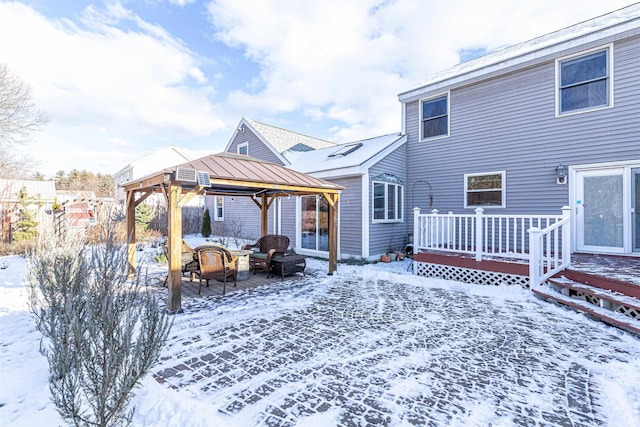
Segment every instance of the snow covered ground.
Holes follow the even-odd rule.
[[[640,339],[560,307],[536,300],[528,291],[513,287],[489,287],[416,277],[405,271],[409,261],[362,266],[340,265],[337,274],[326,276],[326,262],[309,259],[307,277],[215,298],[183,299],[184,314],[177,315],[161,360],[136,391],[134,426],[367,425],[505,425],[592,425],[639,426],[640,418]],[[0,258],[0,294],[0,424],[4,426],[37,426],[64,425],[49,399],[46,361],[38,350],[40,336],[27,305],[25,282],[26,261],[18,256]],[[155,279],[151,286],[166,300],[166,292]],[[150,270],[162,277],[162,269],[152,266]]]

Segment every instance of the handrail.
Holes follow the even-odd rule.
[[[496,258],[521,259],[529,262],[530,270],[530,286],[537,286],[549,277],[570,265],[570,210],[566,205],[562,210],[562,215],[485,215],[483,208],[477,208],[474,214],[440,214],[436,208],[431,213],[421,214],[419,208],[414,208],[414,236],[413,247],[415,253],[421,250],[433,250],[474,255],[477,262],[487,257]]]
[[[530,238],[530,250],[531,256],[529,264],[530,288],[541,285],[548,278],[563,270],[570,265],[571,261],[570,238],[570,208],[566,206],[562,208],[563,212],[563,219],[560,221],[544,229],[534,227],[529,230]]]

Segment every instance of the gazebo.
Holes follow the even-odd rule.
[[[168,297],[168,312],[173,313],[181,312],[181,278],[182,207],[195,196],[200,194],[242,197],[250,197],[261,211],[261,235],[268,233],[268,209],[276,198],[286,196],[321,195],[327,200],[329,208],[329,260],[328,275],[337,270],[337,204],[343,187],[269,162],[243,155],[224,152],[207,156],[121,184],[126,193],[126,222],[128,238],[128,260],[130,273],[134,272],[136,267],[135,254],[135,208],[153,193],[161,193],[165,195],[168,208],[168,228],[167,232],[169,252]]]

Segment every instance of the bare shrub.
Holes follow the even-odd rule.
[[[214,221],[212,223],[212,233],[216,238],[217,243],[223,246],[228,246],[228,242],[229,240],[226,234],[226,227],[224,222]]]
[[[0,256],[13,255],[25,255],[30,252],[34,248],[36,241],[34,240],[25,240],[23,241],[14,241],[10,243],[0,242]]]
[[[153,296],[141,286],[140,279],[129,281],[127,273],[127,248],[117,237],[112,222],[102,226],[95,226],[101,231],[99,242],[92,246],[86,246],[83,234],[70,234],[58,237],[49,235],[42,239],[29,257],[30,301],[31,309],[36,316],[36,326],[43,335],[40,351],[47,357],[49,365],[51,398],[61,416],[75,426],[118,426],[131,424],[134,408],[128,409],[133,389],[157,361],[170,329],[170,321]]]
[[[228,229],[230,233],[236,247],[241,249],[244,235],[244,229],[246,221],[244,217],[234,216],[230,216],[228,220]]]

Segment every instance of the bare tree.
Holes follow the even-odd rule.
[[[0,177],[11,177],[19,170],[32,165],[32,161],[17,149],[28,140],[31,133],[37,130],[48,120],[44,112],[36,107],[32,100],[30,87],[26,84],[15,74],[10,71],[6,65],[0,63]]]

